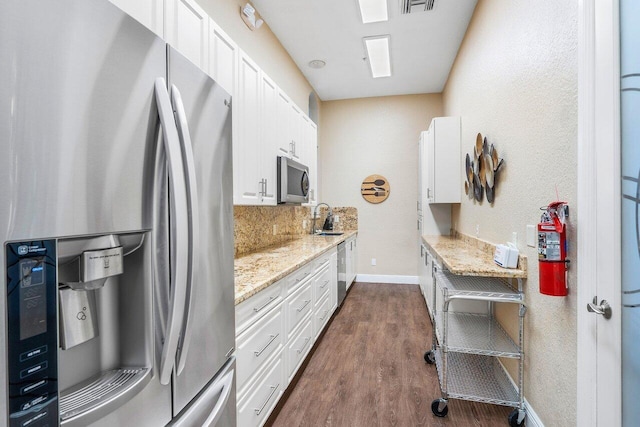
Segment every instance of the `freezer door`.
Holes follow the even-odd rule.
[[[235,397],[236,393],[235,382],[235,358],[232,358],[216,376],[196,398],[170,425],[172,427],[189,427],[193,426],[214,427],[236,427],[236,405]]]
[[[232,172],[231,141],[231,97],[219,85],[175,50],[168,46],[169,65],[168,70],[169,86],[175,86],[179,89],[185,114],[193,152],[197,193],[198,218],[196,246],[191,249],[195,265],[185,324],[178,355],[186,355],[183,361],[178,361],[174,374],[173,389],[174,415],[180,413],[195,396],[206,386],[225,363],[233,352],[235,340],[235,309],[234,305]]]

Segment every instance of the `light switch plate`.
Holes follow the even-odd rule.
[[[526,228],[526,236],[527,246],[532,247],[536,247],[536,234],[535,225],[527,225]]]

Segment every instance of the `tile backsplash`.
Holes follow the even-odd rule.
[[[279,244],[310,232],[312,224],[312,208],[300,206],[248,206],[234,205],[234,248],[236,257],[262,248]],[[352,207],[338,207],[333,209],[333,213],[339,217],[338,223],[334,223],[334,231],[357,230],[357,209]],[[326,216],[326,207],[320,207],[319,216],[316,220],[316,227],[321,228]]]

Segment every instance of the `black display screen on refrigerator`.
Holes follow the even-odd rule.
[[[9,426],[30,427],[58,426],[57,335],[57,285],[56,244],[55,240],[6,243],[6,277],[8,362]]]

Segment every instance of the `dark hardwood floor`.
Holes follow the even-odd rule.
[[[432,400],[441,396],[435,366],[424,363],[423,354],[431,345],[431,326],[426,307],[417,285],[355,283],[347,296],[341,309],[332,322],[273,424],[278,427],[307,426],[368,427],[375,426],[508,426],[507,417],[513,408],[449,399],[449,414],[444,418],[434,417],[430,408]]]

